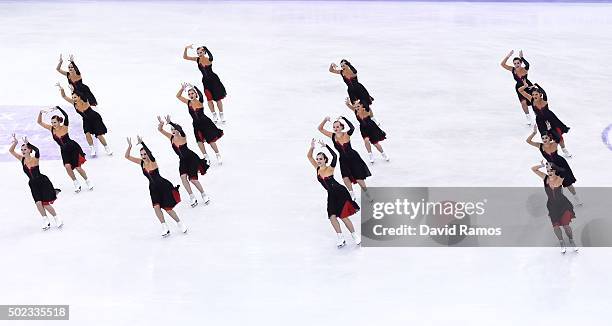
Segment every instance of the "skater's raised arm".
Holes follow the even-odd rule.
[[[65,76],[67,76],[68,72],[61,69],[61,67],[63,63],[63,59],[61,53],[60,56],[59,61],[56,67],[56,71],[57,71],[61,74]]]
[[[530,134],[526,140],[526,141],[528,144],[537,148],[539,148],[539,147],[541,143],[535,142],[533,141],[533,137],[536,135],[537,131],[537,125],[534,125],[532,133]]]
[[[183,83],[180,88],[176,95],[177,99],[184,103],[188,103],[189,100],[181,95],[183,94],[186,86],[187,85]]]
[[[196,57],[192,57],[187,54],[188,50],[193,48],[193,44],[192,44],[190,45],[189,45],[184,48],[183,59],[193,61],[197,61],[198,58]]]
[[[518,89],[519,93],[523,96],[529,101],[533,100],[532,99],[532,95],[526,92],[526,88],[529,86],[526,83]]]
[[[143,142],[141,137],[139,135],[138,138],[138,144],[140,144],[145,151],[147,155],[151,162],[156,162],[155,159],[155,158],[150,150],[144,142]]]
[[[325,146],[330,153],[332,157],[332,162],[331,160],[330,166],[334,169],[337,163],[337,155],[333,149],[328,145],[326,144]]]
[[[318,130],[323,134],[326,136],[331,138],[333,134],[333,133],[324,129],[325,124],[329,121],[330,121],[330,117],[326,117],[320,124],[318,127]]]
[[[68,102],[72,104],[75,104],[75,101],[71,98],[66,96],[65,92],[63,88],[59,83],[56,83],[56,86],[59,88],[61,96],[64,99]]]
[[[356,105],[353,105],[348,97],[345,100],[345,104],[351,111],[355,112],[357,109]]]
[[[524,65],[525,70],[529,70],[530,65],[529,64],[525,58],[523,56],[522,50],[520,50],[519,53],[519,57],[521,60],[521,61]]]
[[[57,106],[54,108],[59,111],[60,111],[63,116],[63,125],[65,126],[69,126],[69,118],[67,114],[61,107]]]
[[[135,158],[137,157],[132,157],[130,154],[132,147],[131,139],[128,136],[127,138],[128,146],[125,153],[125,158],[134,163],[139,164],[141,163],[141,159]]]
[[[544,163],[542,161],[541,164],[533,166],[531,169],[533,172],[541,178],[544,179],[546,176],[546,174],[540,171],[540,168],[545,167]]]
[[[547,101],[547,95],[545,91],[539,84],[535,83],[534,85],[536,86],[542,95],[542,99],[545,101]]]
[[[318,167],[316,162],[313,157],[313,152],[315,144],[315,140],[314,137],[311,141],[311,144],[309,150],[307,154],[307,158],[308,158],[311,164],[314,168],[316,168]]]
[[[9,149],[9,153],[13,156],[18,160],[21,161],[23,158],[23,156],[15,152],[15,148],[18,142],[15,136],[15,134],[12,134],[12,140],[11,145]]]
[[[35,158],[38,159],[40,158],[40,153],[38,148],[34,145],[30,143],[29,142],[27,138],[28,137],[24,137],[24,142],[29,149],[34,152]]]
[[[157,117],[157,118],[159,122],[158,127],[158,131],[169,139],[173,138],[172,137],[172,134],[168,132],[163,129],[164,123],[160,116]]]
[[[331,63],[329,67],[329,72],[336,74],[341,74],[342,70],[337,68],[337,65],[335,63]]]
[[[511,57],[514,52],[513,50],[511,51],[510,51],[506,57],[502,60],[501,65],[504,69],[511,71],[512,71],[512,66],[509,66],[507,63],[508,59]]]
[[[349,129],[347,133],[350,135],[352,135],[354,132],[355,128],[354,126],[346,117],[342,116],[341,118],[346,122],[349,128]]]
[[[209,61],[212,62],[213,60],[213,56],[209,49],[205,46],[200,47],[203,49],[207,56]]]
[[[170,116],[166,116],[166,122],[170,125],[176,130],[178,131],[181,137],[186,137],[186,135],[183,129],[180,125],[177,124],[172,122],[170,118]]]
[[[52,126],[43,122],[42,118],[43,110],[40,110],[37,119],[37,123],[44,128],[50,131]]]

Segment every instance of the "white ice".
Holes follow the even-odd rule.
[[[528,168],[540,160],[540,154],[524,142],[529,133],[514,90],[514,79],[498,65],[509,49],[523,50],[532,67],[529,77],[546,88],[551,108],[572,128],[565,139],[575,158],[570,161],[580,186],[611,186],[612,153],[601,142],[601,131],[612,122],[610,106],[612,6],[605,4],[451,4],[340,2],[133,2],[41,3],[0,2],[0,72],[0,105],[63,105],[53,83],[66,80],[54,71],[59,53],[74,53],[85,80],[98,98],[115,156],[92,159],[85,166],[96,186],[95,191],[72,195],[70,182],[59,161],[42,161],[42,169],[63,192],[55,205],[65,221],[64,230],[43,231],[18,161],[2,162],[0,304],[70,304],[72,325],[195,325],[197,320],[211,325],[278,324],[301,325],[367,324],[472,325],[603,325],[608,317],[612,250],[585,248],[577,255],[560,256],[557,248],[356,248],[351,241],[339,251],[325,212],[325,194],[305,156],[311,137],[322,137],[315,129],[324,116],[346,115],[355,121],[343,104],[347,89],[339,76],[328,73],[328,65],[346,57],[358,68],[360,80],[376,99],[374,109],[390,139],[382,143],[392,162],[375,161],[370,186],[540,186],[541,182]],[[208,207],[189,208],[183,201],[176,210],[191,228],[187,236],[176,232],[168,239],[159,238],[159,225],[150,206],[146,182],[138,166],[123,159],[126,136],[142,135],[156,154],[163,175],[178,184],[177,159],[166,140],[156,130],[156,114],[170,114],[192,134],[186,107],[173,97],[182,81],[201,83],[196,65],[181,58],[183,46],[192,43],[208,45],[215,56],[214,67],[227,88],[225,135],[219,142],[225,161],[201,179],[213,200]],[[355,136],[352,144],[364,155],[363,143]]]

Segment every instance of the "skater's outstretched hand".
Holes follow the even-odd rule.
[[[142,143],[143,141],[141,136],[137,135],[137,145],[143,144]]]
[[[12,133],[11,138],[12,136],[12,140],[11,144],[13,145],[15,145],[19,142],[18,141],[16,137],[15,133]],[[314,139],[313,140],[314,142]]]
[[[523,53],[521,49],[519,52],[519,57],[522,58],[523,58]]]
[[[61,65],[63,63],[63,59],[62,54],[60,54],[59,59],[59,64]]]
[[[166,115],[165,118],[166,123],[171,124],[171,119],[170,115]]]
[[[29,142],[27,136],[24,136],[22,139],[23,143],[25,144],[29,144]]]
[[[311,148],[314,148],[315,146],[315,142],[316,142],[315,138],[312,138],[311,143]]]
[[[69,60],[70,62],[74,62],[74,57],[71,53],[69,56]]]
[[[318,144],[322,147],[326,147],[326,145],[324,141],[322,140],[318,140]]]
[[[186,46],[185,47],[185,48],[190,49],[194,48],[193,47],[193,44],[191,44]]]
[[[129,137],[127,137],[127,139],[128,147],[131,148],[132,146],[131,138]]]

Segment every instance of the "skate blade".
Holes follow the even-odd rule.
[[[196,208],[194,207],[198,206],[198,202],[197,201],[189,206],[193,207],[191,208]]]
[[[346,241],[343,241],[343,243],[339,245],[337,245],[338,250],[339,249],[342,248],[346,245]]]
[[[47,224],[47,226],[42,228],[43,231],[46,231],[50,229],[51,227],[50,223],[48,226]]]
[[[166,238],[170,236],[170,232],[169,231],[161,236],[163,237],[161,238]]]

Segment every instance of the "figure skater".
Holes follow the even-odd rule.
[[[572,156],[566,148],[563,134],[568,132],[570,128],[560,121],[558,117],[550,110],[548,106],[546,92],[537,83],[533,86],[529,88],[529,93],[526,89],[529,85],[526,83],[519,88],[519,92],[529,101],[536,116],[536,125],[541,135],[547,134],[548,130],[551,129],[558,135],[558,142],[561,147],[563,152],[566,156],[571,158]]]
[[[526,117],[526,123],[530,126],[532,122],[529,112],[528,105],[530,104],[530,100],[526,98],[523,94],[519,92],[519,88],[525,83],[530,86],[533,84],[528,80],[528,71],[530,66],[528,62],[524,59],[522,51],[523,50],[519,51],[519,57],[513,58],[513,66],[509,66],[507,63],[508,59],[515,53],[512,49],[506,57],[502,60],[501,65],[504,69],[511,71],[514,78],[516,82],[515,89],[520,103],[523,111]]]
[[[63,226],[63,222],[56,212],[52,205],[57,198],[57,194],[62,190],[55,189],[48,177],[40,172],[39,165],[40,152],[37,147],[29,143],[26,136],[23,139],[23,144],[21,147],[21,154],[15,153],[15,148],[18,142],[14,134],[12,134],[12,142],[8,152],[21,162],[22,168],[29,179],[28,185],[29,185],[33,199],[37,208],[43,219],[43,224],[42,229],[47,230],[51,227],[51,223],[47,215],[47,211],[51,216],[55,225],[59,228]],[[34,151],[34,157],[30,156]]]
[[[369,109],[374,99],[370,95],[367,90],[358,80],[357,74],[357,70],[352,66],[352,64],[345,59],[340,60],[340,70],[335,63],[330,64],[329,71],[335,74],[339,74],[342,76],[343,80],[347,86],[347,92],[352,103],[355,103],[356,100],[360,100],[363,106]]]
[[[55,142],[59,145],[63,163],[68,175],[73,182],[76,194],[81,191],[81,185],[74,174],[75,168],[84,180],[88,189],[92,190],[93,186],[82,166],[86,161],[85,154],[84,154],[80,145],[69,137],[69,121],[68,116],[64,110],[58,106],[57,106],[50,111],[52,112],[56,110],[60,111],[63,116],[54,115],[51,119],[51,125],[44,123],[41,115],[47,111],[42,110],[40,111],[37,119],[37,123],[44,128],[50,131]]]
[[[202,201],[206,206],[211,199],[206,194],[201,184],[198,179],[198,173],[205,175],[209,167],[208,163],[187,147],[187,140],[183,128],[179,125],[172,122],[169,116],[166,116],[166,123],[171,126],[171,132],[168,132],[163,129],[164,125],[164,121],[158,115],[158,131],[171,140],[170,141],[173,149],[179,157],[179,171],[182,182],[190,197],[190,204],[192,208],[198,205],[198,201],[192,191],[190,183],[194,185],[199,191],[201,195]]]
[[[560,227],[563,227],[571,245],[575,251],[579,251],[573,240],[572,228],[568,225],[575,216],[572,203],[564,196],[562,187],[563,181],[562,175],[564,171],[555,164],[549,162],[547,166],[543,162],[531,168],[533,172],[543,179],[544,183],[544,187],[548,198],[547,203],[547,207],[555,235],[556,235],[560,243],[561,248],[561,253],[566,253],[566,248],[562,232]],[[545,166],[547,167],[547,174],[539,170]]]
[[[218,164],[222,164],[222,160],[216,141],[224,135],[223,130],[219,129],[210,118],[205,115],[203,108],[203,95],[197,87],[189,84],[183,83],[180,89],[176,95],[177,98],[184,103],[186,103],[193,121],[194,132],[198,146],[208,162],[210,159],[205,149],[204,142],[208,143],[216,154]],[[183,93],[186,88],[189,88],[188,95],[189,99],[182,96]]]
[[[107,132],[107,128],[104,123],[99,113],[93,110],[88,102],[85,94],[81,93],[81,91],[74,89],[72,93],[72,97],[67,97],[64,90],[59,83],[55,85],[59,87],[62,98],[73,105],[77,113],[82,117],[83,123],[83,131],[85,134],[87,142],[90,147],[90,153],[92,157],[96,157],[96,150],[92,136],[92,134],[97,138],[104,147],[106,154],[110,156],[113,152],[108,145],[104,136]]]
[[[364,180],[371,175],[367,166],[358,153],[351,147],[350,138],[354,131],[354,125],[344,117],[341,117],[333,123],[333,133],[324,129],[325,124],[331,119],[327,116],[319,125],[318,130],[326,136],[331,138],[335,148],[340,152],[340,167],[343,180],[351,195],[351,198],[355,199],[352,187],[352,183],[358,183],[368,197],[367,188]],[[346,126],[339,120],[341,119],[348,125],[349,129],[346,133],[343,131]]]
[[[559,137],[554,130],[551,130],[549,124],[549,129],[547,133],[541,136],[542,143],[534,142],[533,138],[537,132],[537,127],[534,125],[533,131],[527,139],[527,143],[539,149],[540,152],[546,161],[554,164],[564,170],[564,174],[560,176],[563,178],[563,187],[567,188],[573,196],[577,205],[583,205],[579,198],[573,185],[577,181],[567,161],[560,155],[558,155],[558,146],[557,142]]]
[[[201,46],[197,48],[197,57],[192,57],[187,54],[188,50],[193,48],[193,45],[189,45],[184,48],[183,58],[187,60],[196,61],[198,65],[198,68],[202,74],[202,82],[208,105],[209,108],[213,116],[213,120],[216,124],[218,120],[213,101],[216,102],[222,124],[225,123],[222,100],[224,99],[227,94],[224,86],[215,72],[213,72],[212,67],[213,56],[209,49],[205,46]]]
[[[80,71],[77,66],[72,55],[69,56],[69,60],[68,71],[62,70],[61,67],[63,63],[63,59],[61,53],[60,55],[59,62],[56,69],[59,73],[67,77],[68,82],[73,90],[78,90],[80,94],[83,94],[84,100],[92,106],[97,106],[97,101],[95,97],[88,86],[83,83],[82,78]]]
[[[166,237],[171,234],[166,224],[162,210],[163,208],[169,216],[176,222],[178,227],[183,233],[187,233],[187,228],[184,223],[180,220],[177,214],[173,209],[181,200],[179,191],[178,190],[179,186],[175,186],[169,181],[161,176],[155,158],[139,135],[137,138],[138,142],[137,145],[142,145],[140,152],[140,158],[132,157],[130,153],[132,148],[131,139],[127,137],[128,147],[125,153],[125,158],[132,162],[140,165],[143,173],[149,181],[149,190],[152,203],[155,213],[162,226],[162,237]]]
[[[317,172],[317,179],[327,191],[327,212],[329,220],[337,235],[337,248],[343,247],[346,243],[341,230],[341,226],[336,218],[340,218],[348,230],[357,245],[361,243],[360,236],[356,233],[353,225],[349,217],[354,214],[360,209],[357,203],[351,197],[347,189],[334,179],[334,171],[337,161],[337,155],[329,146],[320,141],[320,145],[328,150],[332,157],[331,163],[327,165],[329,160],[326,154],[322,152],[317,153],[316,160],[313,157],[313,152],[316,140],[312,139],[310,148],[307,155],[310,162]]]
[[[386,139],[386,133],[371,119],[372,112],[362,105],[360,100],[356,100],[354,104],[350,102],[350,98],[346,98],[345,103],[348,108],[354,112],[360,126],[360,130],[368,155],[370,163],[374,163],[374,157],[372,152],[371,145],[374,145],[381,154],[385,161],[389,161],[389,157],[384,151],[380,143],[382,141]]]

